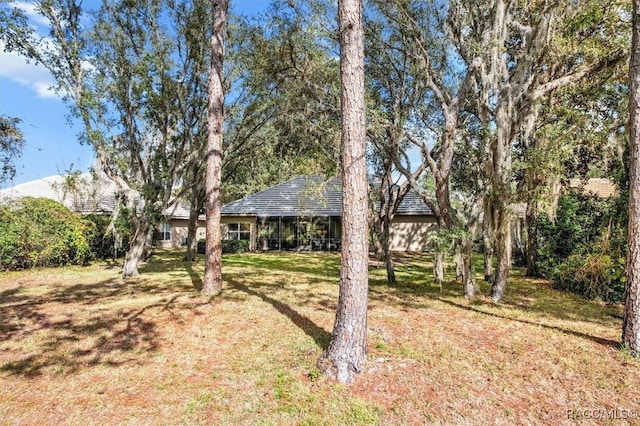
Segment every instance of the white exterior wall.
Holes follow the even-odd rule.
[[[188,233],[188,219],[170,219],[171,229],[171,241],[157,241],[155,246],[162,248],[179,248],[184,246]],[[239,223],[249,223],[251,228],[250,250],[255,250],[257,238],[257,229],[256,218],[252,216],[233,216],[231,217],[222,217],[221,222],[223,229],[223,234],[225,230],[225,224],[234,222]],[[206,235],[206,222],[203,220],[199,220],[196,235],[196,241],[205,239]]]
[[[431,216],[416,215],[414,216],[396,216],[391,223],[390,234],[390,247],[392,251],[405,251],[420,252],[427,251],[427,239],[428,233],[434,229],[436,224],[435,217]]]
[[[249,223],[251,236],[249,242],[249,250],[254,251],[257,245],[257,218],[254,216],[229,216],[221,218],[221,222],[223,227],[223,239],[225,227],[223,226],[228,223]]]

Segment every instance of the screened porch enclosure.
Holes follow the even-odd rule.
[[[318,250],[334,251],[341,250],[342,182],[338,177],[328,179],[322,176],[299,176],[279,184],[227,204],[222,207],[222,222],[238,224],[229,226],[226,234],[228,238],[250,240],[250,250],[266,250],[278,251],[292,250],[307,251]],[[419,195],[409,192],[399,205],[390,232],[392,249],[400,251],[421,251],[426,248],[427,234],[435,222],[433,214]]]
[[[315,217],[311,218],[299,217],[284,217],[266,217],[257,219],[258,241],[257,246],[259,250],[292,250],[303,251],[322,250],[326,251],[339,250],[341,246],[341,224],[340,217]]]

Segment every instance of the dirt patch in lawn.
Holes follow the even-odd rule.
[[[397,267],[398,286],[384,285],[385,267],[371,267],[367,369],[353,386],[345,387],[322,378],[314,365],[330,338],[338,295],[339,257],[335,254],[249,254],[224,257],[225,288],[221,296],[212,300],[201,298],[196,291],[203,273],[202,260],[194,263],[181,262],[181,252],[162,252],[142,268],[139,280],[121,281],[117,268],[98,263],[84,268],[49,269],[0,274],[0,424],[328,424],[572,424],[577,423],[638,424],[631,416],[640,416],[640,363],[618,349],[621,307],[593,302],[553,290],[546,282],[527,280],[515,273],[502,306],[495,306],[482,296],[469,304],[462,296],[461,284],[447,282],[442,291],[431,280],[429,256],[403,256]]]

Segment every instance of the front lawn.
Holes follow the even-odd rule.
[[[503,304],[494,307],[486,296],[469,303],[462,297],[462,285],[448,281],[441,292],[431,279],[431,258],[426,255],[399,256],[397,266],[398,287],[385,285],[385,269],[372,261],[371,271],[367,370],[352,387],[341,386],[319,376],[314,364],[330,338],[337,302],[340,254],[312,253],[284,253],[224,255],[224,293],[211,301],[198,296],[204,262],[182,263],[182,252],[159,252],[141,270],[141,278],[122,282],[118,265],[99,263],[90,266],[0,273],[0,424],[147,424],[306,425],[399,424],[573,424],[584,417],[640,415],[640,363],[619,349],[622,307],[603,304],[553,290],[546,281],[524,279],[517,269],[510,280]],[[607,423],[633,423],[628,418]]]

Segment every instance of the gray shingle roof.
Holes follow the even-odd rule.
[[[280,184],[230,203],[222,207],[222,215],[248,215],[266,217],[322,216],[340,216],[342,204],[341,181],[336,178],[327,180],[319,176],[300,176]]]
[[[424,202],[422,198],[414,192],[410,191],[405,196],[399,206],[396,212],[396,215],[432,215],[432,211],[430,209]]]
[[[342,181],[338,177],[328,180],[319,176],[299,176],[283,183],[227,204],[222,207],[222,214],[228,216],[290,217],[299,216],[341,216],[342,204]],[[397,214],[404,215],[430,215],[431,211],[417,194],[410,191],[399,206]]]

